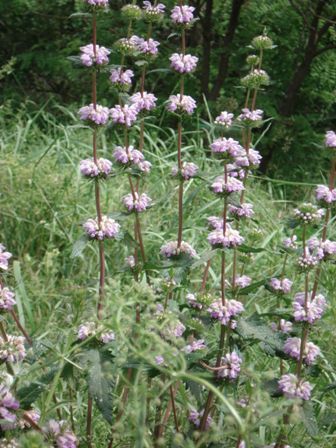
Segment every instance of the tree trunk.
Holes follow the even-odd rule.
[[[202,71],[201,78],[201,89],[207,98],[209,94],[210,66],[211,66],[211,51],[212,29],[212,18],[213,0],[207,0],[204,18],[202,21],[203,51]]]
[[[230,49],[235,33],[236,29],[238,25],[241,8],[246,0],[232,0],[231,14],[230,15],[228,26],[226,33],[221,43],[223,50],[219,62],[218,69],[218,73],[209,97],[214,101],[219,96],[220,90],[226,78],[228,73],[230,54]]]

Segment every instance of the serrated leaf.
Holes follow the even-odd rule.
[[[112,393],[114,386],[114,381],[112,375],[112,364],[103,353],[97,350],[89,350],[87,354],[89,363],[88,380],[89,391],[103,417],[106,419],[109,424],[112,424],[113,406]]]
[[[47,388],[54,378],[59,368],[52,368],[46,374],[42,375],[39,379],[35,380],[28,385],[24,386],[17,390],[16,396],[20,402],[20,407],[23,409],[29,409],[31,406]]]
[[[262,286],[264,286],[267,281],[267,278],[264,279],[259,281],[251,284],[251,285],[248,286],[239,290],[239,295],[245,295],[258,289]]]
[[[303,422],[307,430],[308,434],[312,437],[317,436],[319,431],[318,428],[317,420],[315,414],[314,407],[311,401],[305,401],[302,407],[302,412]]]
[[[88,239],[84,236],[83,236],[73,244],[73,246],[71,254],[71,258],[76,258],[80,256],[84,250],[88,242]]]
[[[84,17],[91,17],[92,15],[91,13],[77,12],[78,13],[74,13],[69,16],[69,18]]]
[[[250,339],[259,341],[264,343],[279,351],[282,351],[283,344],[281,340],[276,333],[273,332],[271,328],[267,325],[262,322],[257,316],[253,316],[249,319],[239,319],[236,330],[240,336],[244,339]]]

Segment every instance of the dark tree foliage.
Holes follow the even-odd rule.
[[[304,174],[315,165],[319,156],[307,146],[307,141],[318,141],[321,132],[333,126],[335,115],[336,55],[336,1],[331,0],[189,0],[196,9],[198,21],[189,37],[188,47],[201,59],[198,70],[189,81],[200,104],[204,93],[214,112],[226,109],[237,112],[240,98],[239,79],[246,71],[245,59],[248,52],[247,45],[255,35],[260,34],[266,30],[278,48],[266,55],[265,65],[273,81],[266,95],[260,97],[259,104],[274,121],[260,147],[264,155],[263,170],[276,170],[281,174],[284,159],[292,165],[292,175]],[[62,104],[70,104],[81,99],[84,103],[83,92],[90,90],[86,77],[78,77],[78,69],[67,58],[77,54],[84,41],[90,42],[90,19],[73,13],[85,10],[82,0],[12,0],[0,3],[0,84],[2,101],[11,100],[14,107],[27,98],[39,106],[51,98]],[[155,69],[160,68],[152,78],[153,88],[161,99],[165,99],[175,88],[176,79],[168,74],[170,53],[177,47],[167,14],[157,38],[162,42],[161,51]],[[126,32],[124,21],[120,17],[120,8],[126,1],[118,0],[111,3],[112,13],[104,15],[101,22],[100,44],[109,47]],[[101,94],[108,102],[114,99],[107,80],[100,85]],[[144,31],[144,24],[138,23],[135,30],[139,35]],[[174,1],[164,1],[169,12]],[[118,63],[118,55],[112,55],[112,63]],[[289,173],[286,168],[283,172],[288,178]]]

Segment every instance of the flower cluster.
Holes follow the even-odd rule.
[[[176,241],[169,241],[161,247],[160,252],[160,254],[167,258],[171,258],[173,259],[178,257],[182,255],[185,255],[191,258],[195,258],[197,255],[196,251],[193,248],[189,243],[182,241],[180,247],[178,247],[178,242]]]
[[[254,215],[253,204],[247,203],[243,203],[239,205],[238,206],[230,204],[229,203],[228,209],[229,213],[233,216],[238,219],[246,218],[250,218]]]
[[[212,318],[217,320],[223,325],[229,325],[231,329],[236,327],[236,321],[231,318],[233,318],[240,314],[244,311],[244,307],[242,303],[238,301],[233,299],[229,300],[226,300],[224,306],[220,298],[212,303],[207,310]]]
[[[188,420],[197,428],[201,427],[200,426],[202,417],[204,413],[204,409],[200,412],[194,409],[193,408],[189,413]],[[211,425],[213,421],[211,416],[209,415],[208,414],[206,421],[205,428],[208,429]]]
[[[173,177],[175,177],[179,175],[181,176],[183,180],[187,181],[196,176],[198,171],[198,166],[195,164],[191,162],[184,162],[183,161],[181,170],[179,170],[177,166],[173,167],[171,173]]]
[[[73,433],[68,427],[66,422],[62,420],[61,421],[51,420],[47,424],[47,425],[42,429],[48,439],[49,440],[55,443],[58,448],[75,448],[79,445],[76,437]]]
[[[124,90],[128,90],[128,89],[132,83],[132,78],[134,77],[134,73],[132,70],[128,69],[124,70],[124,69],[120,67],[118,68],[112,69],[110,73],[110,78],[111,83],[119,89]]]
[[[189,54],[182,54],[174,53],[170,58],[171,64],[171,68],[176,71],[183,74],[184,73],[189,73],[193,72],[196,68],[198,60],[198,58]]]
[[[194,110],[196,107],[196,103],[194,99],[190,96],[177,94],[178,95],[172,95],[169,97],[167,107],[168,111],[178,113],[186,113],[190,115],[194,112]]]
[[[226,111],[222,111],[219,116],[216,117],[214,121],[215,124],[222,126],[225,128],[228,128],[232,126],[234,116],[233,114]]]
[[[138,113],[144,110],[149,111],[156,107],[156,103],[157,99],[154,94],[145,92],[138,92],[134,94],[130,97],[130,99],[131,105],[135,107]]]
[[[300,358],[301,344],[301,339],[297,337],[293,337],[287,339],[284,345],[284,352],[289,356],[297,360],[301,359]],[[306,364],[309,365],[314,363],[316,359],[321,353],[319,348],[314,343],[310,342],[306,342],[304,348],[303,355],[303,359]]]
[[[183,347],[182,351],[186,353],[187,354],[189,354],[199,350],[202,350],[206,348],[206,345],[203,339],[198,339],[200,340],[195,340],[193,341],[189,344],[184,347]]]
[[[227,158],[233,159],[239,156],[245,155],[245,151],[239,143],[239,142],[231,138],[221,137],[223,138],[216,139],[210,146],[212,153],[223,156]]]
[[[215,194],[219,195],[223,195],[225,196],[234,193],[240,192],[244,190],[245,188],[243,183],[239,180],[233,177],[229,176],[228,176],[226,180],[223,176],[218,176],[215,180],[211,185],[211,189]]]
[[[273,292],[286,294],[290,293],[293,282],[290,280],[286,278],[279,279],[277,278],[271,278],[269,282],[269,286]]]
[[[280,378],[279,383],[279,388],[282,393],[288,398],[299,398],[305,400],[309,400],[311,395],[312,387],[309,382],[302,379],[298,379],[296,375],[292,374],[285,374]]]
[[[79,115],[81,120],[86,121],[94,125],[100,126],[104,125],[108,122],[109,116],[109,110],[108,108],[98,104],[95,107],[93,103],[89,104],[91,105],[85,106],[79,109]]]
[[[138,212],[139,213],[144,211],[150,207],[152,203],[152,199],[145,193],[143,193],[140,195],[136,192],[133,193],[130,193],[123,198],[123,203],[129,212],[134,211]]]
[[[225,232],[223,232],[223,229],[211,231],[207,238],[208,242],[215,248],[233,248],[241,245],[244,241],[244,237],[241,236],[238,230],[234,229],[227,223],[226,225]]]
[[[278,324],[274,322],[271,323],[271,327],[273,331],[278,331],[285,334],[290,333],[293,329],[293,323],[284,319],[280,319],[279,323]]]
[[[116,105],[115,107],[111,108],[109,112],[113,123],[115,124],[119,124],[124,125],[128,127],[132,126],[137,119],[138,112],[138,108],[135,104],[129,105],[123,105],[125,106]]]
[[[1,383],[0,388],[0,420],[2,421],[0,424],[0,429],[3,429],[3,425],[4,426],[10,425],[15,427],[15,425],[17,418],[15,411],[19,409],[19,403],[14,397],[7,386]]]
[[[316,199],[319,201],[324,205],[328,206],[333,203],[336,202],[336,188],[331,189],[327,186],[323,185],[318,185],[316,189]]]
[[[153,5],[150,1],[146,0],[143,3],[144,18],[149,21],[156,21],[160,19],[163,15],[165,11],[165,7],[166,6],[161,3],[155,4]]]
[[[13,308],[16,303],[15,299],[15,295],[13,291],[12,291],[8,288],[1,285],[1,282],[0,285],[0,311],[3,310],[9,311]]]
[[[312,324],[321,318],[327,306],[326,298],[321,294],[317,294],[313,296],[312,292],[307,293],[301,292],[295,295],[293,305],[293,313],[295,321],[303,321]]]
[[[26,356],[26,352],[24,342],[25,344],[25,337],[19,336],[7,335],[6,339],[0,336],[0,359],[7,362],[16,363],[23,360]]]
[[[89,238],[92,239],[102,240],[106,238],[109,238],[113,239],[117,237],[119,233],[120,229],[120,224],[113,219],[105,215],[102,215],[100,224],[98,218],[94,219],[90,218],[82,225]]]
[[[80,161],[80,171],[82,175],[89,178],[100,177],[107,177],[111,173],[112,167],[112,162],[107,159],[103,158],[99,158],[95,164],[94,158],[89,158]]]
[[[128,166],[133,166],[137,168],[144,173],[149,173],[151,168],[151,163],[145,160],[143,153],[136,149],[132,145],[125,147],[117,146],[113,153],[114,160],[121,165]]]
[[[172,10],[171,14],[171,18],[174,23],[183,25],[190,24],[193,20],[194,18],[193,13],[195,9],[194,7],[186,5],[178,5],[180,6],[175,6]]]
[[[87,67],[93,66],[94,64],[99,65],[103,65],[108,64],[109,60],[108,56],[110,55],[110,50],[102,46],[96,45],[95,50],[93,44],[89,44],[85,46],[80,47],[81,53],[80,59],[83,65]]]
[[[305,224],[318,222],[324,215],[325,213],[323,209],[316,206],[310,203],[304,203],[299,207],[295,209],[294,210],[294,214],[295,218]]]
[[[218,370],[217,375],[218,378],[226,378],[231,380],[235,379],[239,376],[240,370],[240,368],[242,361],[241,357],[234,351],[232,353],[228,353],[223,357],[221,359],[220,370]]]
[[[0,244],[0,269],[4,270],[8,270],[8,263],[12,255],[10,252],[8,252],[3,244]]]
[[[336,147],[336,134],[335,132],[330,130],[331,131],[327,131],[325,137],[325,145],[326,147],[335,149]]]
[[[113,331],[103,331],[103,329],[95,322],[90,321],[88,322],[84,322],[86,323],[80,325],[77,332],[77,339],[83,341],[90,337],[94,337],[98,336],[99,340],[103,343],[106,344],[110,342],[115,340],[115,335]]]
[[[238,120],[242,122],[243,124],[252,128],[253,127],[258,127],[261,123],[263,119],[263,111],[259,109],[253,110],[251,110],[247,108],[242,108],[242,113],[238,116]]]

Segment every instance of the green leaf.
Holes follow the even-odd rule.
[[[267,249],[263,248],[255,248],[250,246],[244,245],[240,245],[242,246],[238,246],[238,250],[241,252],[246,253],[258,253],[263,252]]]
[[[76,241],[73,245],[71,256],[71,258],[76,258],[80,256],[82,256],[81,255],[89,241],[86,236],[82,236],[81,238]]]
[[[283,345],[282,341],[276,333],[272,331],[272,329],[261,320],[259,318],[257,315],[253,315],[250,319],[239,319],[236,330],[240,336],[244,339],[256,340],[264,343],[270,346],[274,349],[280,351],[282,350]]]
[[[258,289],[262,286],[264,286],[267,281],[267,278],[264,279],[259,281],[251,284],[251,285],[248,286],[239,290],[239,295],[246,295]]]
[[[103,417],[106,419],[109,424],[112,424],[113,406],[112,394],[114,386],[114,382],[112,374],[112,364],[102,351],[94,350],[89,350],[87,354],[88,355],[87,359],[89,363],[88,380],[89,391]]]
[[[50,369],[46,374],[42,375],[39,379],[35,380],[28,385],[22,387],[17,391],[16,395],[20,403],[21,408],[25,409],[29,409],[31,406],[47,388],[52,381],[55,375],[59,368],[53,367],[55,368]]]
[[[316,417],[314,407],[311,401],[305,401],[302,407],[302,412],[303,422],[307,430],[308,434],[312,437],[317,436],[319,431]]]

